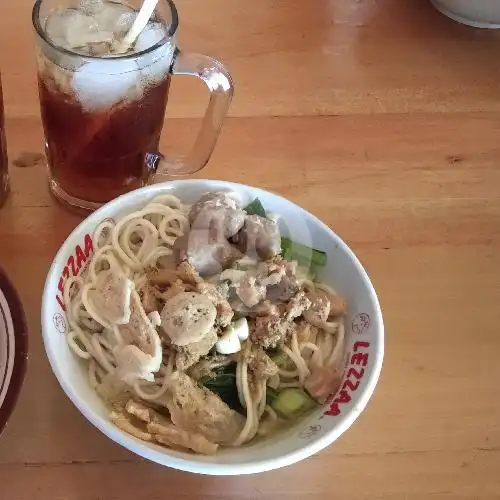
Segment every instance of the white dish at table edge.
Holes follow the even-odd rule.
[[[25,375],[28,355],[28,337],[26,319],[20,298],[14,286],[0,266],[0,434],[1,434],[17,402]]]
[[[274,469],[295,463],[316,453],[332,443],[349,428],[366,406],[374,390],[380,374],[384,351],[384,327],[378,299],[368,276],[352,251],[332,230],[308,212],[282,197],[257,188],[223,181],[201,180],[178,180],[145,187],[126,194],[110,202],[86,218],[69,236],[59,250],[49,270],[44,290],[42,304],[42,329],[45,348],[53,371],[64,391],[84,416],[108,437],[136,454],[163,465],[190,472],[215,475],[233,475],[255,473]],[[136,439],[117,428],[108,418],[109,410],[88,384],[86,367],[69,349],[64,334],[66,325],[63,311],[57,300],[61,278],[69,259],[75,266],[75,250],[80,246],[80,261],[85,247],[85,235],[91,234],[101,221],[110,217],[117,219],[141,207],[160,194],[173,193],[185,203],[193,203],[204,193],[218,190],[238,192],[245,204],[258,197],[267,211],[279,214],[282,233],[298,242],[326,251],[328,255],[327,265],[318,277],[332,286],[347,299],[349,309],[346,319],[346,368],[341,390],[324,405],[289,429],[240,448],[224,448],[217,455],[208,457],[169,449]],[[288,232],[289,225],[293,223],[293,232]]]

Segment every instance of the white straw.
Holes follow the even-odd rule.
[[[142,5],[140,10],[131,27],[120,43],[118,47],[118,52],[126,52],[135,42],[140,33],[141,33],[148,23],[150,18],[154,11],[159,0],[145,0]]]

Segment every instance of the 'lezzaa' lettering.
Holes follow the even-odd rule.
[[[359,387],[362,379],[365,373],[365,367],[367,366],[369,358],[369,354],[367,350],[371,344],[366,341],[359,341],[354,344],[352,353],[349,354],[349,359],[348,370],[343,384],[339,392],[330,405],[328,409],[324,414],[330,416],[338,416],[341,412],[341,405],[351,402],[352,397],[352,393],[356,391]]]
[[[64,288],[64,284],[67,278],[71,276],[77,276],[80,272],[87,261],[93,250],[93,244],[91,234],[86,234],[84,238],[84,243],[83,248],[79,245],[76,246],[73,254],[68,257],[67,263],[62,272],[58,285],[58,293],[56,293],[56,300],[64,312],[66,310],[63,297]]]

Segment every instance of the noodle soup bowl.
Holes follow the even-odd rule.
[[[374,390],[381,371],[384,349],[384,332],[382,316],[376,294],[367,274],[353,252],[330,228],[308,212],[280,196],[249,186],[220,181],[198,180],[181,180],[149,186],[126,194],[110,202],[89,216],[71,233],[59,250],[48,273],[42,301],[42,326],[45,349],[54,373],[64,391],[86,418],[109,438],[142,457],[167,466],[196,473],[219,475],[233,475],[255,473],[278,468],[295,463],[316,453],[331,444],[350,427],[366,406]],[[204,193],[216,190],[232,191],[246,204],[258,197],[267,211],[279,215],[282,234],[300,243],[325,251],[327,255],[327,264],[318,274],[318,279],[332,286],[348,301],[348,312],[345,318],[345,344],[342,365],[344,369],[342,382],[336,393],[331,396],[326,403],[301,419],[270,435],[236,448],[221,448],[216,456],[205,456],[170,449],[137,439],[117,428],[109,419],[109,409],[89,385],[87,364],[76,356],[68,346],[65,336],[68,326],[63,303],[62,291],[66,278],[83,273],[93,252],[92,236],[97,226],[106,219],[117,221],[133,211],[138,210],[158,195],[175,194],[185,203],[193,203]]]

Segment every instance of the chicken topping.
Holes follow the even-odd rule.
[[[261,345],[264,349],[273,348],[286,341],[290,334],[297,328],[297,324],[293,320],[299,317],[309,308],[311,303],[302,290],[294,295],[288,303],[282,304],[278,307],[270,309],[272,314],[257,316],[250,332],[250,337],[253,342]]]
[[[177,272],[172,269],[164,269],[150,268],[146,273],[148,281],[151,285],[167,285],[175,282],[178,278]]]
[[[267,273],[270,281],[267,292],[267,297],[273,301],[288,301],[299,289],[298,281],[296,277],[297,263],[284,260],[280,258],[275,258],[271,263],[263,263],[261,266],[261,272]]]
[[[279,315],[279,309],[277,305],[272,303],[268,300],[264,300],[254,307],[245,312],[249,317],[268,316],[266,315],[275,316]]]
[[[342,298],[336,295],[329,294],[325,292],[320,291],[315,293],[309,293],[308,296],[311,302],[311,306],[304,314],[304,318],[312,325],[318,327],[322,327],[329,317],[334,316],[338,316],[346,312],[346,303]]]
[[[250,338],[252,342],[261,345],[264,349],[273,348],[285,341],[295,326],[293,322],[287,321],[277,316],[260,316],[255,318],[254,327],[250,329]]]
[[[215,306],[217,311],[217,319],[216,323],[218,326],[225,327],[229,325],[234,315],[233,309],[227,299],[228,291],[228,286],[223,284],[215,285],[210,283],[202,282],[197,285],[197,291],[212,302]]]
[[[266,287],[262,284],[258,282],[255,276],[248,275],[241,280],[236,290],[237,295],[241,300],[245,306],[250,307],[250,308],[255,306],[265,298],[266,294]]]
[[[213,354],[201,360],[195,365],[193,365],[189,371],[189,376],[195,380],[198,380],[203,377],[215,377],[217,369],[228,365],[235,361],[232,356]]]
[[[178,265],[177,270],[177,274],[180,279],[184,282],[193,285],[195,285],[203,281],[199,274],[193,266],[187,261],[183,261]]]
[[[154,288],[148,283],[145,283],[138,291],[139,295],[141,298],[141,302],[143,306],[146,313],[148,314],[156,310],[157,306],[156,301],[156,297]]]
[[[201,340],[185,345],[176,347],[177,354],[176,359],[176,365],[177,369],[185,371],[199,361],[201,357],[207,355],[216,343],[218,338],[215,330],[211,329]]]
[[[183,292],[168,300],[165,304],[161,314],[161,326],[173,344],[179,346],[185,346],[202,340],[210,331],[213,328],[217,313],[215,306],[209,298],[194,292]]]
[[[248,356],[248,367],[255,381],[267,380],[278,373],[278,367],[274,361],[267,355],[261,347],[252,347]]]
[[[153,354],[151,343],[151,339],[157,335],[155,328],[147,316],[142,304],[138,293],[134,291],[131,296],[130,310],[131,310],[129,321],[125,324],[118,326],[119,333],[125,344],[134,344],[148,354]]]
[[[174,297],[183,293],[187,291],[190,287],[186,286],[180,279],[178,279],[172,283],[167,289],[167,290],[161,293],[158,293],[158,297],[164,301],[168,301]]]
[[[329,299],[330,303],[330,316],[333,317],[339,316],[345,314],[347,310],[347,302],[343,298],[338,295],[326,294]]]
[[[299,317],[306,311],[308,310],[311,305],[311,301],[309,299],[306,295],[304,291],[299,291],[289,301],[286,306],[286,319],[289,321]]]
[[[311,396],[321,403],[325,402],[329,396],[335,393],[339,389],[342,379],[342,371],[329,367],[316,367],[306,380],[304,386]]]
[[[131,301],[131,312],[129,324],[119,326],[118,329],[123,342],[115,346],[113,350],[115,361],[117,365],[115,374],[117,378],[130,384],[134,383],[137,379],[143,379],[149,381],[154,381],[154,375],[160,368],[162,360],[162,350],[161,341],[155,328],[146,314],[142,306],[138,293],[133,291]]]
[[[298,283],[295,275],[296,271],[296,262],[288,262],[280,258],[260,263],[255,271],[249,270],[244,277],[239,279],[236,288],[236,292],[244,306],[250,308],[254,307],[266,298],[275,302],[281,302],[289,300],[299,289]]]

